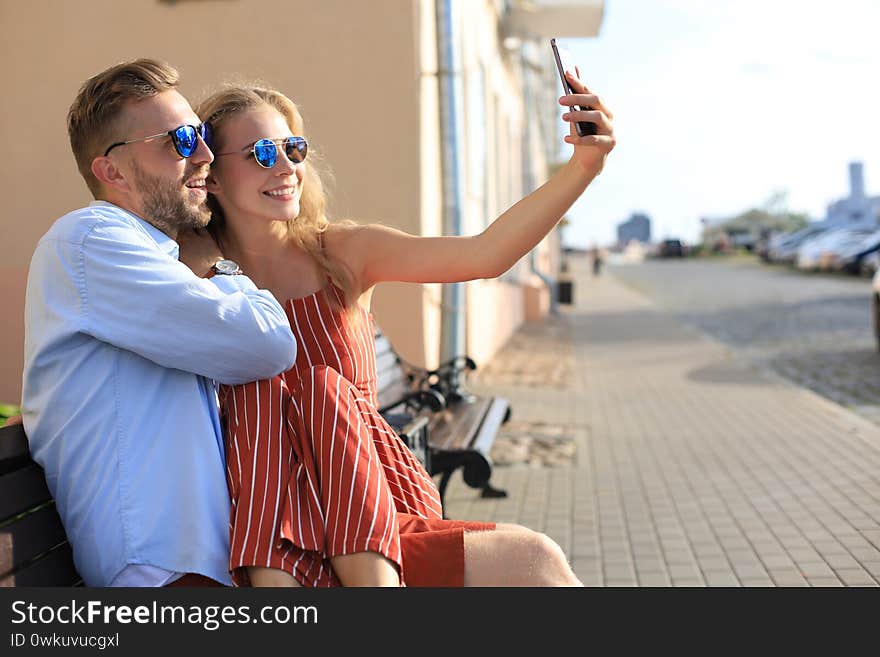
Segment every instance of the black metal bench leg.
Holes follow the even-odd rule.
[[[481,498],[506,498],[508,495],[507,491],[493,487],[490,482],[483,486],[481,493]]]
[[[447,470],[442,473],[438,488],[441,500],[441,507],[444,519],[448,519],[446,512],[445,495],[446,488],[452,475],[452,471]]]

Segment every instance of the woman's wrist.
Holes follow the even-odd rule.
[[[572,176],[578,178],[584,185],[589,185],[598,174],[601,169],[597,170],[595,166],[583,162],[577,157],[573,155],[563,168]]]

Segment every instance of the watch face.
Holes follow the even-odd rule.
[[[238,264],[231,260],[223,259],[214,264],[214,268],[217,273],[233,275],[241,272]]]

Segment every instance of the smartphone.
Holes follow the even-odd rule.
[[[550,42],[562,84],[565,95],[574,93],[569,84],[565,76],[565,71],[568,70],[574,73],[575,67],[567,50],[558,46],[555,38],[551,38]],[[582,121],[575,123],[576,132],[580,136],[596,135],[597,131],[597,125],[592,122]],[[592,110],[592,107],[572,106],[573,111]]]

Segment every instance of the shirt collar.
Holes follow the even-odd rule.
[[[174,259],[179,259],[179,247],[178,243],[163,232],[137,215],[121,207],[103,200],[97,200],[89,203],[89,207],[110,207],[123,212],[137,221],[156,243],[159,249]]]

